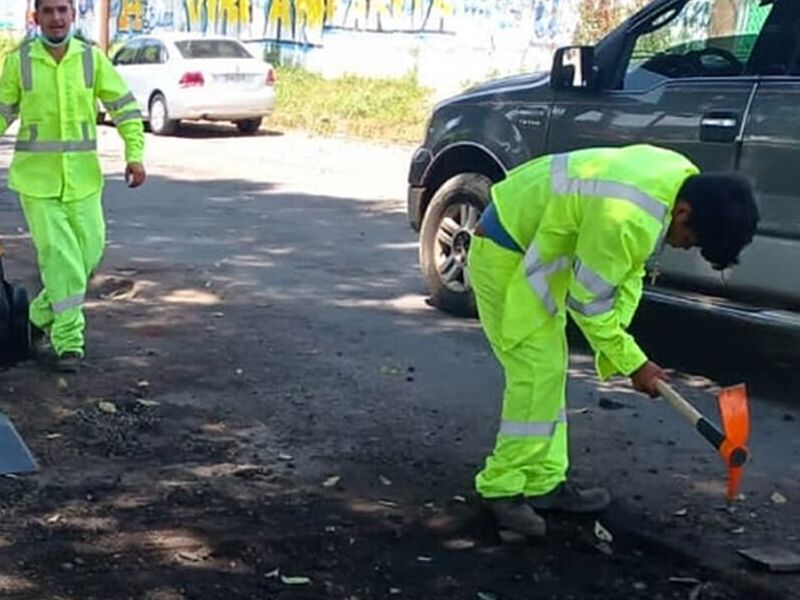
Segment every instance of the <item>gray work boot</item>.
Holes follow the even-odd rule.
[[[492,511],[499,529],[506,530],[529,537],[540,537],[546,535],[546,522],[524,499],[516,498],[485,499],[487,507]]]
[[[604,488],[581,489],[568,482],[563,482],[551,492],[544,495],[527,497],[528,504],[536,510],[546,511],[550,510],[574,513],[593,513],[602,511],[611,503],[610,493]]]
[[[58,357],[55,363],[55,367],[58,372],[65,373],[78,373],[83,365],[83,355],[77,352],[66,352]]]
[[[31,323],[30,324],[30,334],[31,350],[33,357],[40,359],[46,357],[51,348],[49,342],[48,332]]]

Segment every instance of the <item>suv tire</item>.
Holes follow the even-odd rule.
[[[10,328],[14,344],[14,348],[13,353],[15,360],[20,361],[26,360],[32,356],[31,332],[29,318],[29,299],[27,291],[23,287],[12,286],[11,299],[11,317]]]
[[[473,317],[478,315],[470,284],[466,258],[472,234],[483,211],[490,201],[490,189],[492,182],[488,177],[477,173],[463,173],[455,176],[448,180],[436,191],[425,213],[420,234],[420,265],[427,288],[431,295],[430,302],[445,312],[458,316]]]

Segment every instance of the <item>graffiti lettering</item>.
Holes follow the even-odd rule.
[[[117,31],[123,33],[141,33],[144,28],[144,4],[143,0],[121,0],[117,24]]]
[[[449,23],[455,12],[452,0],[345,0],[271,0],[266,7],[266,21],[263,33],[264,37],[282,41],[291,41],[301,43],[320,43],[325,26],[355,31],[391,32],[397,31],[442,32],[450,30]]]
[[[184,0],[187,20],[187,27],[189,31],[211,32],[225,34],[238,32],[251,22],[251,0]]]

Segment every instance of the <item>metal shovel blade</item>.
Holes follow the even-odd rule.
[[[30,473],[38,471],[38,465],[33,455],[12,423],[5,414],[0,413],[0,475]]]

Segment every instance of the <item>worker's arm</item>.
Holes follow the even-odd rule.
[[[0,134],[4,134],[8,128],[17,117],[19,110],[19,105],[21,94],[20,87],[20,73],[19,52],[11,52],[6,57],[0,82]]]
[[[636,212],[638,208],[598,201],[585,217],[577,240],[575,272],[569,289],[568,310],[595,352],[597,371],[601,378],[606,379],[617,373],[631,376],[648,362],[647,357],[631,335],[626,331],[638,306],[642,291],[642,277],[645,262],[650,253],[660,232],[656,224],[646,222],[650,217]]]
[[[629,327],[638,308],[643,293],[644,281],[646,274],[644,264],[638,268],[634,268],[623,281],[618,288],[615,307],[622,325],[626,329]]]
[[[101,50],[95,47],[94,51],[97,81],[96,93],[115,125],[125,144],[125,157],[128,164],[142,164],[144,157],[144,128],[141,112],[135,99],[124,80]]]

